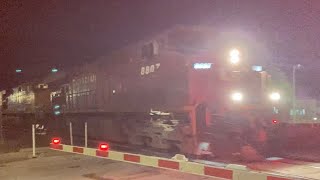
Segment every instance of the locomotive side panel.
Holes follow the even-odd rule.
[[[114,112],[146,112],[153,108],[160,109],[165,109],[177,107],[181,107],[187,104],[188,89],[187,70],[186,61],[183,55],[170,52],[165,49],[163,49],[158,56],[150,60],[136,59],[138,60],[132,60],[126,63],[121,63],[111,64],[105,68],[103,68],[105,71],[102,78],[104,82],[98,85],[104,89],[100,92],[103,93],[105,105],[104,110]],[[130,55],[125,59],[130,59]],[[114,57],[116,62],[117,58],[118,57]],[[137,50],[138,52],[139,47],[138,45]]]
[[[4,111],[9,112],[17,112],[30,113],[34,111],[34,93],[31,89],[31,85],[21,85],[20,87],[14,88],[12,94],[11,93],[8,97],[7,104],[7,109]]]
[[[197,37],[207,31],[196,29],[186,29],[181,27],[177,27],[170,31],[166,32],[147,40],[138,42],[113,53],[107,57],[102,57],[92,64],[96,69],[92,70],[96,75],[96,82],[95,97],[97,109],[108,112],[144,112],[148,111],[152,108],[159,109],[179,108],[186,105],[190,104],[189,99],[189,91],[188,68],[193,65],[189,63],[190,57],[190,47],[199,46],[203,40],[205,48],[207,44],[206,40]],[[198,53],[202,53],[202,51],[191,51],[194,55]],[[76,97],[83,96],[79,94],[72,99],[80,99]],[[184,41],[187,37],[191,37],[188,41]],[[180,34],[184,34],[184,36],[177,36]],[[72,104],[79,103],[78,101]]]
[[[65,121],[65,125],[69,126],[69,122],[72,122],[73,134],[74,142],[76,145],[83,146],[84,144],[84,135],[85,137],[84,131],[85,123],[87,123],[88,131],[88,136],[89,144],[97,146],[99,142],[104,142],[127,143],[127,135],[123,129],[123,122],[120,116],[112,116],[104,114],[68,114],[58,121]],[[69,138],[67,133],[64,139]]]
[[[45,84],[41,84],[37,85],[33,84],[23,84],[18,87],[14,88],[11,94],[5,94],[6,98],[4,99],[6,103],[6,107],[2,110],[7,113],[35,113],[39,111],[46,112],[48,112],[50,107],[51,102],[50,99],[50,91]]]
[[[34,98],[35,96],[34,104],[36,108],[37,106],[37,109],[41,109],[46,112],[49,112],[49,109],[51,109],[50,92],[50,90],[48,89],[38,89],[40,90],[35,90],[35,94]]]
[[[71,77],[68,84],[63,90],[66,95],[66,101],[65,112],[92,112],[97,111],[98,107],[97,98],[97,75],[96,77],[97,72],[95,68],[90,66],[85,66],[85,68],[79,70],[74,74]]]
[[[156,140],[157,138],[165,143],[169,142],[167,138],[172,142],[181,141],[175,136],[165,138],[159,137],[159,132],[166,130],[171,131],[167,134],[174,134],[177,130],[173,128],[166,128],[171,125],[164,124],[156,127],[157,131],[154,131],[154,124],[146,123],[150,121],[149,109],[173,112],[172,109],[181,109],[182,107],[190,104],[189,78],[190,62],[191,58],[187,55],[178,47],[169,46],[167,43],[168,33],[163,36],[157,37],[150,40],[138,43],[123,49],[107,57],[103,57],[93,64],[94,67],[90,70],[76,73],[76,79],[87,72],[96,74],[96,85],[94,89],[95,97],[95,105],[97,108],[93,110],[103,112],[94,116],[85,117],[82,112],[88,112],[88,107],[79,107],[79,105],[84,103],[87,92],[85,86],[81,85],[85,80],[77,80],[73,81],[71,86],[72,98],[69,102],[76,107],[74,112],[82,114],[67,114],[66,119],[74,123],[74,134],[83,135],[84,120],[88,122],[88,127],[93,134],[94,138],[101,140],[120,141],[121,138],[126,139],[128,135],[123,125],[130,129],[130,136],[136,135],[141,137],[143,136]],[[148,127],[145,132],[141,134],[141,124]],[[186,117],[180,118],[177,115],[175,121],[178,125],[180,120],[184,120]],[[166,120],[160,117],[160,121]],[[152,140],[151,144],[156,144]],[[167,119],[172,117],[163,117]],[[162,148],[167,146],[163,145]]]

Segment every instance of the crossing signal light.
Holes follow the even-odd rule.
[[[60,138],[53,138],[52,140],[52,144],[57,144],[55,145],[60,144],[61,141]]]
[[[109,149],[109,145],[106,143],[102,143],[99,145],[99,149],[102,151],[108,151]]]

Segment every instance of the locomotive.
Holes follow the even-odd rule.
[[[18,150],[22,147],[31,147],[31,127],[33,123],[36,127],[37,141],[37,146],[46,146],[49,138],[47,133],[48,123],[53,120],[51,94],[54,87],[60,87],[60,81],[63,81],[65,74],[62,73],[57,76],[48,76],[42,79],[20,84],[20,85],[14,88],[0,91],[0,110],[1,114],[0,119],[1,126],[0,130],[1,136],[1,140],[5,140],[6,150]]]
[[[213,55],[206,41],[213,31],[209,29],[189,28],[178,27],[164,33],[126,47],[108,56],[102,57],[95,62],[76,69],[69,73],[69,77],[54,94],[53,101],[53,106],[58,107],[53,111],[56,115],[55,128],[58,136],[65,135],[62,139],[67,140],[69,130],[66,126],[72,123],[74,143],[78,145],[83,145],[84,131],[84,124],[87,123],[89,140],[137,145],[186,154],[197,155],[205,153],[223,156],[227,156],[238,151],[241,146],[245,145],[248,138],[240,135],[253,124],[259,121],[262,127],[268,126],[279,121],[281,103],[279,103],[280,95],[272,86],[270,75],[258,66],[253,67],[248,63],[243,63],[243,57],[239,50],[233,49],[223,58]]]
[[[72,125],[73,141],[75,145],[83,146],[84,132],[84,124],[87,123],[88,129],[88,138],[94,147],[96,142],[106,141],[111,143],[136,145],[190,155],[198,155],[207,154],[223,157],[237,152],[248,143],[249,139],[255,139],[262,131],[255,133],[257,135],[244,135],[248,129],[263,129],[282,118],[279,112],[281,108],[280,93],[272,87],[271,76],[259,66],[252,68],[251,64],[245,61],[245,55],[235,48],[225,54],[217,53],[220,49],[208,41],[214,32],[209,28],[187,28],[178,26],[166,32],[128,46],[107,56],[98,58],[95,62],[78,67],[68,72],[65,77],[57,79],[54,86],[49,86],[51,107],[54,117],[49,123],[53,136],[61,137],[62,142],[69,143],[69,128],[65,128]]]

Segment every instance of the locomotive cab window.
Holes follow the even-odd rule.
[[[155,40],[154,42],[146,43],[148,44],[143,45],[141,51],[142,49],[142,58],[146,60],[150,60],[154,58],[157,54],[158,56],[158,44]]]

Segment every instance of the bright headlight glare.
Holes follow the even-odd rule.
[[[269,97],[272,101],[279,101],[281,97],[281,96],[278,92],[274,92],[270,94]]]
[[[233,64],[237,64],[240,60],[240,51],[236,49],[232,49],[229,54],[230,58],[230,62]]]
[[[231,100],[238,102],[242,101],[243,99],[243,94],[239,92],[235,92],[231,94]]]

